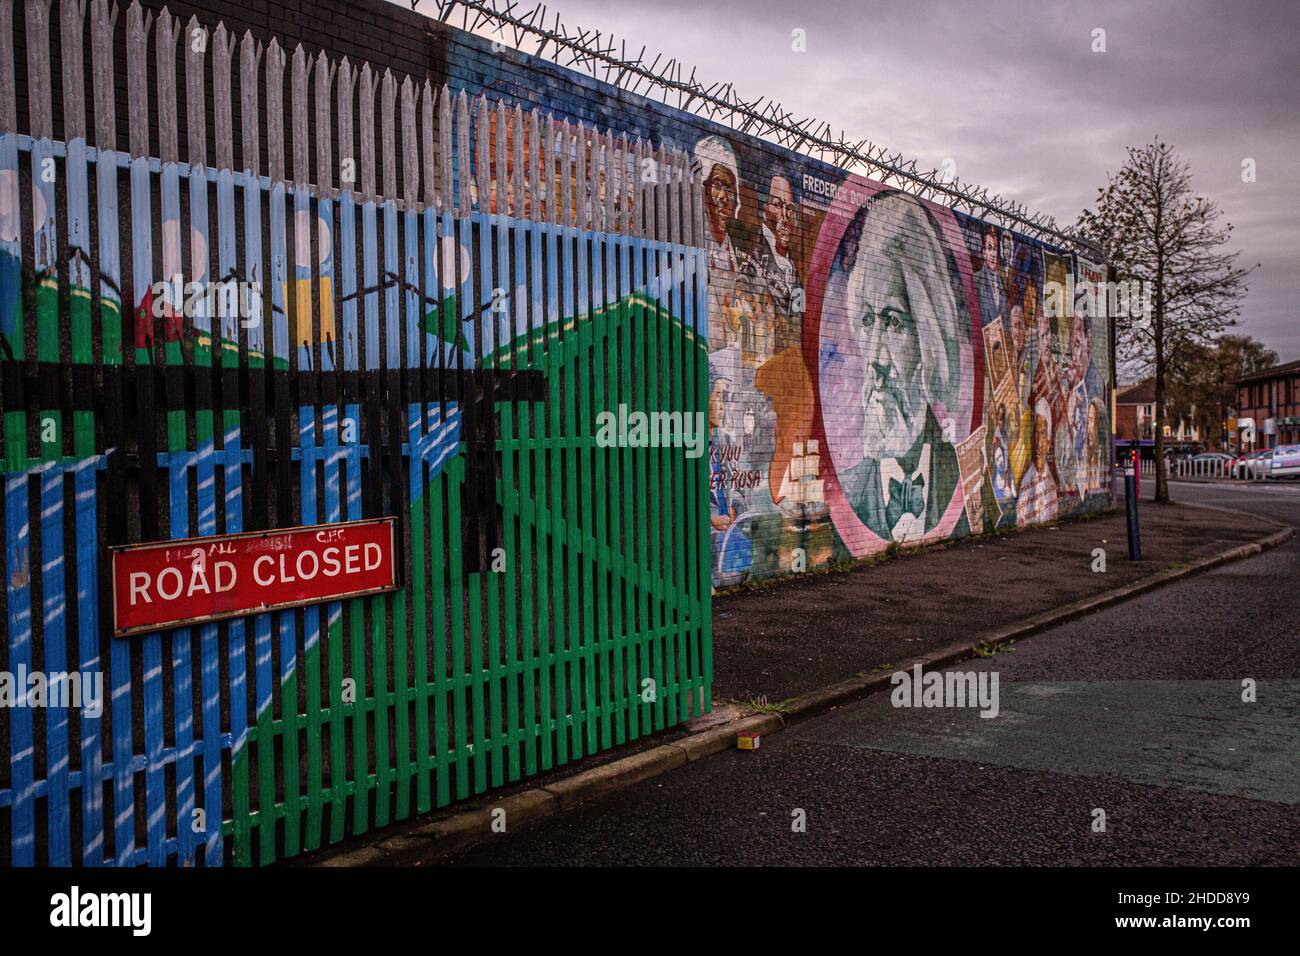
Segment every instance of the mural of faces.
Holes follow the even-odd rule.
[[[714,446],[714,580],[719,586],[786,570],[779,555],[804,547],[811,563],[880,551],[892,541],[938,540],[1004,525],[1040,522],[1078,508],[1089,494],[1104,490],[1109,437],[1102,368],[1094,364],[1095,328],[1049,317],[1040,306],[1044,279],[1077,267],[1073,258],[1012,232],[928,203],[903,192],[816,166],[775,166],[741,137],[709,135],[697,140],[692,152],[703,189],[710,309],[710,421]]]
[[[740,210],[740,174],[735,152],[731,144],[723,136],[713,135],[702,138],[696,145],[694,151],[694,167],[702,182],[704,207],[710,243],[713,247],[730,246],[729,231]],[[735,262],[718,260],[718,265],[735,269]]]
[[[945,399],[953,362],[943,330],[959,326],[958,294],[946,277],[946,259],[927,210],[920,202],[902,193],[885,193],[863,207],[842,242],[829,288],[834,291],[856,350],[864,425],[862,452],[868,459],[904,455],[919,438],[931,401]]]

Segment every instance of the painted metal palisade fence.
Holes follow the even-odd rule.
[[[4,581],[0,672],[102,676],[105,707],[0,707],[0,864],[204,865],[270,863],[551,768],[679,722],[712,706],[706,456],[691,459],[682,448],[609,446],[596,440],[598,413],[620,408],[703,416],[707,405],[706,272],[700,187],[681,153],[417,80],[230,34],[222,27],[97,1],[0,0],[0,359],[3,363]],[[403,586],[396,592],[122,638],[111,636],[110,546],[396,515]],[[124,48],[128,86],[127,143],[118,141],[114,71]],[[18,84],[24,84],[30,129],[18,130]],[[26,41],[26,72],[15,61],[15,29]],[[85,99],[93,90],[93,147]],[[50,75],[56,45],[62,83]]]

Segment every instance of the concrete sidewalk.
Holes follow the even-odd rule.
[[[994,537],[905,552],[894,559],[844,572],[810,573],[804,578],[714,598],[714,698],[749,702],[765,697],[770,705],[857,674],[890,666],[964,640],[974,641],[1005,626],[1256,540],[1278,529],[1268,521],[1194,506],[1143,502],[1140,511],[1143,561],[1128,561],[1124,512]],[[1091,570],[1094,548],[1106,551],[1106,572]],[[1143,622],[1144,632],[1159,631],[1160,622]]]

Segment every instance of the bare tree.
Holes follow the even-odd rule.
[[[1238,253],[1223,251],[1232,229],[1231,223],[1221,223],[1222,211],[1214,201],[1193,193],[1189,164],[1159,139],[1143,147],[1128,147],[1126,164],[1099,189],[1095,210],[1083,210],[1076,228],[1103,247],[1119,281],[1138,282],[1150,293],[1139,298],[1140,308],[1111,318],[1116,327],[1117,350],[1153,373],[1155,383],[1155,411],[1156,501],[1168,501],[1167,479],[1163,468],[1166,385],[1170,370],[1235,322],[1251,270],[1237,266]]]

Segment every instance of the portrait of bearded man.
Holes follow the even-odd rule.
[[[971,323],[939,224],[922,202],[901,192],[887,191],[874,196],[859,210],[840,241],[828,276],[825,308],[837,311],[848,332],[841,373],[859,390],[845,399],[861,404],[860,462],[839,471],[839,481],[853,510],[872,532],[888,542],[916,541],[937,527],[962,487],[957,452],[939,417],[959,412],[961,379],[958,335]],[[952,534],[966,534],[969,526],[963,513]]]

